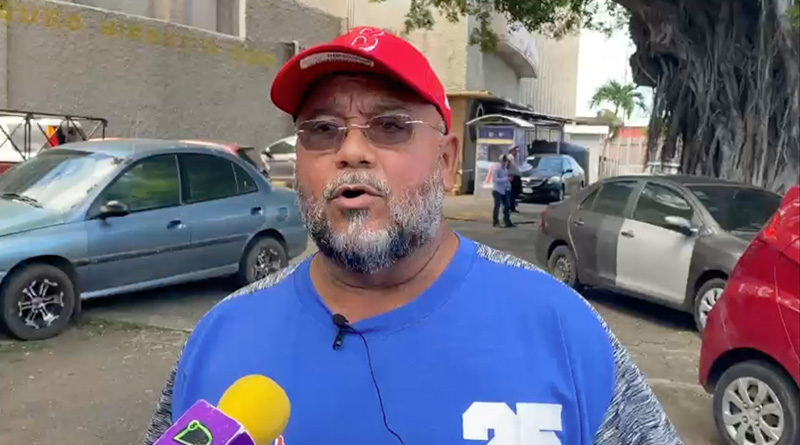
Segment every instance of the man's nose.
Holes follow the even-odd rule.
[[[337,167],[342,168],[368,168],[375,164],[375,149],[365,135],[363,129],[356,127],[350,127],[346,133],[342,144],[337,152]]]

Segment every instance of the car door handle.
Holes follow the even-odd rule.
[[[622,230],[621,235],[628,238],[634,238],[635,236],[635,235],[632,231],[628,230],[629,231],[623,231]]]
[[[256,207],[251,208],[250,213],[251,211],[251,215],[260,215],[264,212],[263,211],[262,207],[258,206]]]
[[[183,224],[181,220],[172,220],[167,224],[167,228],[170,229],[174,229],[178,228],[178,229],[183,227]]]
[[[581,219],[580,219],[573,221],[573,223],[576,226],[582,226],[586,223]]]

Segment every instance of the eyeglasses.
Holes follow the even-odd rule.
[[[341,121],[329,120],[311,120],[300,123],[296,130],[298,141],[305,149],[314,151],[333,150],[338,150],[343,143],[349,130],[353,128],[361,130],[367,139],[374,145],[387,147],[400,145],[409,142],[415,134],[415,127],[422,125],[431,128],[442,134],[446,134],[441,127],[419,120],[413,120],[409,116],[397,115],[385,115],[371,118],[364,124],[355,124],[343,125]]]

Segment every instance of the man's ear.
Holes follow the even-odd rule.
[[[441,146],[441,150],[440,154],[443,171],[443,179],[445,191],[451,192],[455,189],[456,174],[459,168],[460,158],[459,153],[461,149],[461,145],[457,136],[451,133],[445,136]]]

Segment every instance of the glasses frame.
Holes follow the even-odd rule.
[[[443,135],[447,134],[441,125],[436,125],[423,120],[415,119],[405,115],[378,115],[367,120],[365,124],[352,123],[333,127],[338,131],[336,139],[339,143],[334,147],[320,149],[318,148],[310,148],[301,143],[302,135],[305,131],[299,127],[310,122],[322,122],[333,123],[332,121],[321,119],[312,119],[302,122],[296,126],[295,133],[298,137],[298,144],[310,151],[330,151],[340,149],[351,129],[361,130],[365,138],[373,145],[379,147],[394,147],[408,142],[414,139],[416,133],[415,129],[417,125],[424,125]],[[407,140],[393,144],[387,144],[374,141],[366,130],[373,128],[371,122],[381,118],[397,118],[400,120],[405,119],[403,123],[412,125],[410,137]]]

